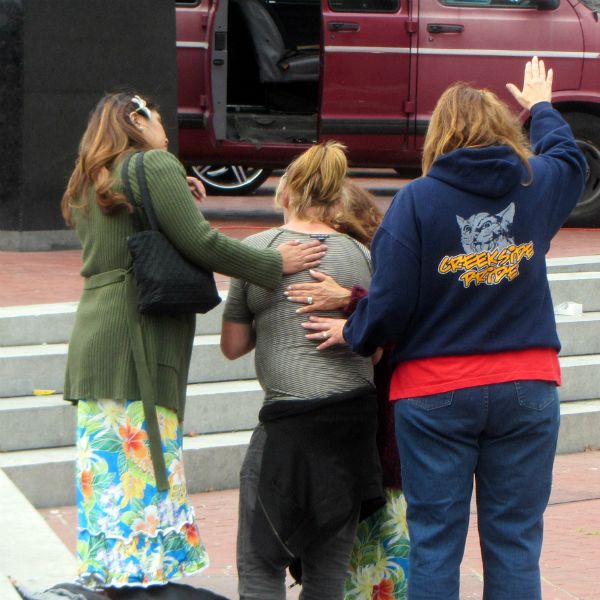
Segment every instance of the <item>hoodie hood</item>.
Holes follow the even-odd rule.
[[[506,146],[490,146],[482,148],[461,148],[448,153],[437,158],[429,171],[428,176],[444,182],[460,190],[480,196],[491,198],[501,198],[510,192],[514,187],[527,180],[527,174],[524,166],[517,154],[510,148]]]

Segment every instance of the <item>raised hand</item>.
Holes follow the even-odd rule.
[[[518,87],[511,83],[505,84],[508,90],[522,107],[528,110],[536,103],[544,101],[551,102],[553,77],[553,70],[549,69],[547,73],[543,59],[539,60],[535,55],[531,60],[526,63],[524,76],[523,89],[519,91]]]

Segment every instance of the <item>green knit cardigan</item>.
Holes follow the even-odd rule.
[[[75,227],[83,249],[83,267],[80,274],[86,279],[69,345],[64,392],[64,399],[71,401],[100,399],[141,400],[141,394],[133,358],[127,315],[129,303],[124,277],[111,276],[124,272],[132,266],[126,240],[134,231],[131,215],[125,208],[110,215],[103,214],[90,191],[88,209],[72,211]],[[153,149],[145,154],[144,165],[150,193],[160,229],[186,258],[195,264],[272,289],[280,282],[282,274],[281,254],[275,250],[256,250],[213,230],[198,210],[187,186],[184,167],[171,153]],[[195,329],[195,314],[176,316],[141,316],[141,331],[146,358],[155,390],[156,404],[174,409],[183,420],[188,373]],[[142,205],[136,178],[134,160],[130,162],[128,173],[137,205]],[[123,190],[119,163],[112,172],[116,189]]]

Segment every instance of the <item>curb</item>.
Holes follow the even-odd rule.
[[[0,574],[0,597],[4,600],[20,599],[8,578],[31,590],[44,590],[60,582],[73,581],[76,575],[76,563],[75,559],[44,519],[0,468],[0,494],[2,510],[0,510]]]

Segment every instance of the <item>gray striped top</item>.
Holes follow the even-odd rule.
[[[281,285],[275,290],[268,290],[239,279],[232,280],[224,313],[224,320],[255,324],[256,332],[255,364],[258,379],[265,392],[265,402],[284,400],[312,399],[326,397],[335,393],[351,391],[372,383],[372,367],[370,359],[355,354],[346,347],[339,346],[322,351],[316,351],[317,343],[306,339],[301,323],[307,320],[307,315],[296,315],[295,310],[301,305],[288,301],[283,293],[289,284],[302,282],[315,281],[306,270],[292,275],[284,276]],[[356,284],[369,288],[371,276],[371,263],[368,249],[348,236],[337,234],[329,234],[325,242],[329,248],[321,263],[319,270],[333,277],[340,285],[349,288]],[[275,228],[249,237],[244,241],[255,248],[275,247],[284,242],[291,240],[310,241],[311,235],[279,228]],[[340,310],[316,313],[321,316],[344,317]]]

